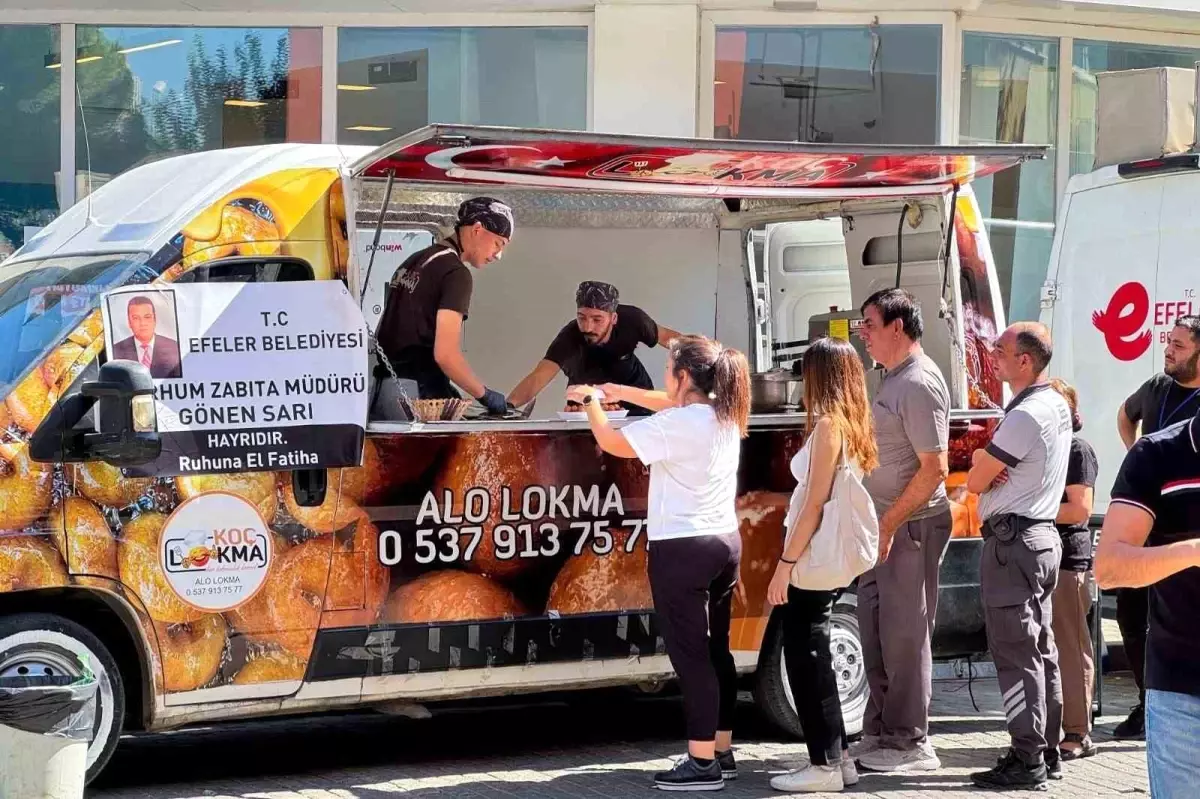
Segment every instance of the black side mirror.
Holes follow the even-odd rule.
[[[96,421],[95,432],[83,434],[83,449],[90,455],[101,459],[113,466],[129,466],[145,464],[154,460],[160,455],[162,446],[157,427],[155,404],[155,387],[148,368],[133,360],[112,360],[100,366],[98,380],[85,382],[81,388],[81,395],[96,404]]]

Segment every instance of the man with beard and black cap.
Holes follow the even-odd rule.
[[[495,415],[503,415],[509,407],[503,394],[488,387],[477,377],[461,350],[462,326],[468,314],[474,280],[469,266],[480,269],[499,258],[513,235],[514,221],[510,206],[489,197],[476,197],[460,204],[452,236],[410,256],[398,267],[388,286],[385,306],[376,335],[397,376],[415,383],[420,399],[460,398],[454,384],[462,388]],[[399,409],[398,388],[385,371],[376,370],[380,383],[373,410],[375,418],[404,418]]]
[[[648,347],[667,346],[679,333],[657,323],[645,312],[636,306],[620,304],[617,287],[600,281],[585,281],[579,285],[576,294],[577,313],[575,321],[567,323],[560,331],[535,369],[515,387],[509,396],[513,404],[519,407],[532,400],[551,382],[560,370],[565,373],[569,385],[595,385],[612,384],[650,390],[654,388],[653,382],[640,360],[634,354],[639,342]],[[650,414],[647,409],[623,401],[622,406],[635,415]]]
[[[1142,435],[1146,436],[1191,417],[1200,407],[1200,316],[1183,316],[1178,318],[1168,337],[1164,355],[1164,371],[1147,381],[1123,403],[1118,413],[1118,430],[1127,450],[1131,449],[1137,439],[1139,421]],[[1139,740],[1145,737],[1144,714],[1145,689],[1144,668],[1146,655],[1149,605],[1149,590],[1143,586],[1117,589],[1117,618],[1125,653],[1139,691],[1139,701],[1127,718],[1114,729],[1113,737],[1122,740]]]

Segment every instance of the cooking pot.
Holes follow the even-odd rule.
[[[764,372],[753,374],[751,378],[751,410],[755,413],[783,412],[789,406],[797,406],[801,402],[803,381],[790,369],[777,368]]]

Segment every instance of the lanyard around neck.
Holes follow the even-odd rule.
[[[1166,405],[1170,395],[1170,387],[1168,387],[1160,404],[1159,422],[1158,429],[1164,429],[1177,414],[1195,398],[1200,394],[1200,388],[1195,389],[1183,400],[1177,405],[1169,415],[1165,415]]]

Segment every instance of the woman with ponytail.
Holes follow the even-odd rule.
[[[768,602],[781,608],[784,653],[789,684],[809,755],[808,765],[773,778],[770,785],[778,790],[792,792],[836,792],[858,781],[857,771],[849,755],[836,676],[833,669],[830,642],[831,610],[841,590],[802,590],[791,584],[791,572],[820,526],[823,512],[832,495],[835,473],[840,466],[851,468],[860,476],[877,468],[878,456],[862,361],[852,344],[840,339],[824,338],[814,340],[804,354],[804,401],[807,414],[807,438],[790,465],[797,482],[785,521],[785,546],[768,590]]]
[[[658,626],[683,692],[689,753],[670,770],[655,775],[655,785],[666,790],[715,790],[737,775],[732,749],[732,723],[737,693],[737,675],[729,644],[732,593],[737,582],[742,547],[735,507],[741,440],[747,433],[750,402],[749,366],[743,354],[702,336],[683,336],[670,342],[665,378],[666,391],[651,391],[616,385],[571,387],[569,398],[584,405],[595,438],[602,450],[620,458],[638,458],[650,468],[648,504],[649,575]],[[615,430],[597,400],[601,391],[605,399],[631,403],[658,411],[653,415]]]

